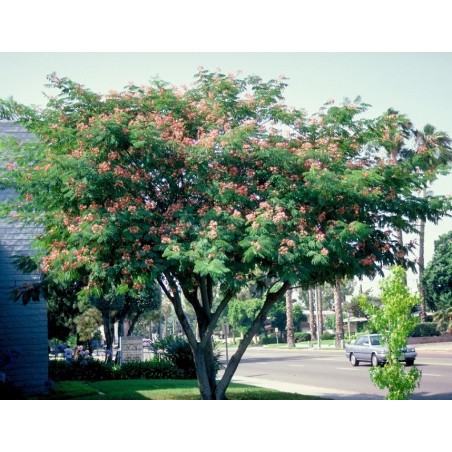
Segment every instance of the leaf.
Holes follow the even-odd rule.
[[[206,275],[215,276],[221,276],[230,271],[231,270],[227,269],[222,261],[218,259],[214,259],[208,262],[201,260],[196,262],[194,268],[194,272],[202,276],[208,276]]]
[[[327,265],[329,260],[328,257],[320,254],[316,254],[312,259],[312,264],[315,265]]]
[[[126,284],[120,284],[116,289],[116,294],[118,295],[122,295],[126,294],[129,290],[129,286]]]

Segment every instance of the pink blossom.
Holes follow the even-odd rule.
[[[323,242],[325,238],[325,234],[322,232],[318,232],[316,235],[316,240],[320,242]]]
[[[95,234],[99,233],[102,229],[103,229],[101,225],[95,224],[91,227],[91,231]]]

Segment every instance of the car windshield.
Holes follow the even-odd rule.
[[[376,336],[374,336],[370,338],[371,342],[371,345],[381,345],[380,342],[380,338]]]

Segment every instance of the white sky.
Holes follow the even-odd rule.
[[[372,112],[376,115],[391,107],[406,113],[418,128],[429,122],[452,135],[452,61],[448,2],[437,0],[427,2],[383,0],[371,3],[360,0],[321,0],[316,2],[280,0],[276,2],[232,0],[217,2],[210,0],[148,2],[133,0],[123,2],[43,0],[39,2],[18,1],[2,3],[0,35],[0,98],[13,95],[20,102],[41,104],[46,75],[53,71],[79,82],[96,92],[122,88],[130,81],[143,84],[156,75],[173,84],[189,83],[198,66],[232,72],[254,73],[266,79],[285,74],[289,79],[289,87],[286,93],[287,103],[313,112],[330,97],[339,101],[361,95],[364,101],[374,106]],[[219,409],[212,418],[211,429],[215,436],[215,450],[222,452],[237,446],[227,429],[242,423],[255,431],[265,422],[271,422],[273,432],[284,431],[283,435],[269,434],[261,439],[268,449],[281,448],[309,438],[308,430],[323,434],[324,423],[313,422],[298,412],[291,416],[271,416],[280,411],[280,406],[266,402],[268,418],[259,417],[259,425],[247,417],[252,410],[240,410],[230,401],[222,419]],[[17,447],[32,445],[50,418],[53,431],[65,432],[77,419],[62,417],[60,423],[51,412],[42,417],[42,405],[38,405],[32,422],[27,424],[29,435],[14,435]],[[353,411],[355,402],[335,401],[334,405],[344,422],[328,423],[329,437],[343,437],[343,423],[352,418],[355,426],[360,424]],[[154,400],[146,417],[143,409],[131,427],[144,433],[168,404]],[[449,218],[437,226],[428,225],[426,259],[431,259],[434,239],[452,229],[452,222]],[[384,410],[386,425],[402,425],[411,412],[400,405],[391,405],[391,412]],[[441,435],[422,435],[415,440],[420,450],[426,447],[444,447]],[[198,442],[185,415],[181,415],[177,429],[188,427],[177,434],[183,441]],[[158,422],[160,435],[175,446],[174,422]],[[141,444],[142,435],[114,435],[117,447]],[[446,417],[431,417],[422,421],[425,428],[445,429]],[[435,193],[452,193],[451,175],[434,186]],[[185,414],[187,406],[174,401],[171,414]],[[127,402],[114,402],[119,417]],[[98,431],[111,427],[108,415]],[[242,439],[239,447],[254,446],[251,435],[248,443]],[[298,432],[303,431],[298,439],[287,436],[288,431]],[[14,419],[14,405],[9,405],[8,416]],[[322,414],[318,405],[308,407]],[[34,421],[41,416],[43,425]],[[330,403],[330,413],[337,414]],[[356,438],[361,439],[359,427]]]

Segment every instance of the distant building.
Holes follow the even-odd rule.
[[[17,387],[23,390],[25,395],[43,393],[47,391],[48,373],[48,350],[47,311],[45,299],[38,302],[31,302],[24,306],[21,301],[14,302],[11,298],[11,290],[29,281],[38,279],[39,275],[25,275],[15,268],[11,261],[14,255],[31,254],[30,243],[38,232],[38,228],[24,227],[18,223],[12,223],[4,219],[0,219],[0,380],[6,380],[11,382]],[[0,136],[13,135],[21,140],[32,140],[32,135],[19,125],[13,123],[0,121]],[[13,191],[2,189],[0,182],[0,202],[15,196]]]

